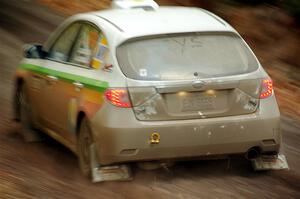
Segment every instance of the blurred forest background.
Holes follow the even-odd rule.
[[[276,92],[281,111],[286,115],[296,119],[300,119],[300,78],[298,74],[300,73],[300,0],[156,0],[157,4],[164,5],[189,6],[194,6],[204,8],[222,17],[238,31],[251,47],[259,59],[261,63],[271,76],[275,83],[275,92]],[[41,3],[67,16],[82,12],[99,10],[110,7],[111,0],[37,0]]]
[[[258,42],[265,45],[271,44],[276,41],[277,42],[284,43],[284,45],[280,45],[280,49],[272,49],[278,53],[273,54],[273,56],[283,52],[281,59],[295,65],[300,66],[300,56],[297,55],[300,53],[300,35],[298,24],[300,27],[300,0],[156,0],[157,4],[164,5],[191,6],[201,7],[211,11],[222,17],[227,21],[242,34],[248,42],[253,43]],[[42,3],[67,15],[72,15],[77,13],[104,9],[110,7],[111,0],[39,0]]]

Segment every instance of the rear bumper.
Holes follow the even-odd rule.
[[[92,129],[96,143],[99,159],[101,164],[108,164],[121,162],[169,159],[196,158],[201,156],[246,153],[250,147],[260,147],[262,152],[279,151],[281,142],[280,121],[280,116],[275,97],[273,96],[269,98],[261,101],[260,108],[256,113],[245,115],[204,119],[143,122],[136,119],[131,109],[120,109],[107,104],[91,119]],[[160,133],[160,144],[150,144],[151,134],[155,132]]]

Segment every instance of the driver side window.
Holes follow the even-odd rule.
[[[63,31],[63,32],[56,41],[52,47],[49,54],[48,58],[58,61],[67,62],[69,59],[69,55],[70,51],[72,48],[75,40],[77,36],[80,29],[81,25],[80,23],[75,23],[73,24],[72,24]]]
[[[95,26],[87,22],[80,21],[72,24],[65,29],[58,38],[52,46],[48,55],[48,58],[55,61],[63,62],[67,62],[80,67],[98,69],[103,66],[108,55],[109,51],[106,38],[102,32]]]
[[[95,54],[96,47],[97,47],[100,34],[100,31],[92,25],[88,24],[84,24],[76,41],[69,60],[72,63],[77,64],[87,68],[90,68],[92,59]]]

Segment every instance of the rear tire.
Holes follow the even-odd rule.
[[[92,163],[91,158],[91,147],[93,143],[93,139],[89,123],[88,122],[87,118],[84,117],[81,121],[79,129],[79,133],[77,137],[77,148],[79,165],[80,169],[84,176],[91,177],[92,166],[91,163]]]
[[[41,135],[33,128],[32,115],[32,113],[29,102],[28,101],[28,97],[26,93],[26,88],[23,84],[19,90],[18,97],[19,108],[20,114],[19,113],[21,126],[21,133],[23,137],[26,142],[32,142],[41,141],[42,139]]]

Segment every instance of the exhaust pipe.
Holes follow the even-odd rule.
[[[249,160],[253,160],[259,157],[260,155],[260,151],[258,147],[252,147],[254,148],[250,148],[247,152],[246,151],[245,158]]]

